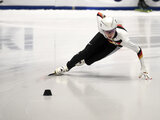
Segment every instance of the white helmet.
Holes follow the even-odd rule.
[[[102,19],[101,18],[100,25],[99,27],[103,30],[108,31],[115,29],[117,26],[117,22],[115,18],[111,17],[106,17]]]

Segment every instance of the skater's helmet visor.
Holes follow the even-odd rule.
[[[111,34],[115,33],[116,29],[115,27],[114,29],[110,30],[104,30],[102,31],[106,34]]]
[[[110,31],[103,30],[104,33],[107,38],[112,39],[114,36],[116,31],[116,27],[115,29],[109,30]]]

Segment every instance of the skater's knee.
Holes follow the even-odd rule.
[[[93,62],[86,60],[85,59],[85,63],[88,65],[91,65]]]
[[[88,66],[92,64],[93,63],[86,63]]]

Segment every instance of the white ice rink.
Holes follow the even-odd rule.
[[[98,32],[96,18],[97,11],[49,10],[38,10],[32,11],[22,10],[18,11],[14,10],[0,10],[0,120],[160,120],[160,47],[160,12],[156,11],[149,13],[143,13],[132,11],[100,11],[108,15],[111,15],[117,18],[119,23],[121,23],[129,32],[131,41],[141,46],[143,50],[145,62],[148,71],[153,78],[153,80],[142,80],[138,78],[140,71],[140,64],[137,55],[129,49],[123,48],[118,51],[114,54],[90,66],[85,65],[80,67],[76,67],[62,76],[57,76],[47,77],[49,73],[53,72],[55,68],[65,64],[75,54],[84,48],[85,46],[94,36]],[[43,96],[44,89],[50,89],[53,95],[49,97]]]

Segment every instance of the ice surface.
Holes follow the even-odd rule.
[[[92,10],[81,11],[65,10],[37,10],[33,11],[29,10],[0,10],[0,120],[160,120],[159,110],[160,112],[160,83],[159,79],[160,59],[160,20],[160,11],[154,11],[150,13],[144,13],[132,11],[100,11],[106,14],[116,17],[118,20],[129,32],[131,41],[142,46],[146,66],[153,79],[148,81],[137,79],[140,71],[140,65],[136,54],[132,51],[126,48],[123,48],[114,54],[90,66],[85,65],[80,67],[75,67],[69,72],[62,76],[47,77],[47,75],[55,69],[55,68],[65,64],[72,56],[84,48],[87,43],[91,40],[94,35],[98,32],[96,20],[96,15],[98,11]],[[43,94],[45,89],[50,89],[53,95],[50,97],[44,97]]]

